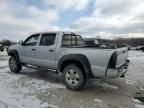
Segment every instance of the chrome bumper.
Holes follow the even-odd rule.
[[[128,59],[125,64],[124,63],[121,67],[114,69],[108,69],[107,72],[106,77],[109,78],[115,78],[120,77],[126,74],[128,67],[130,61]]]

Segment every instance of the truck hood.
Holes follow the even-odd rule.
[[[21,45],[17,44],[16,45],[12,45],[7,49],[16,49]]]

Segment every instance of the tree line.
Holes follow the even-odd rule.
[[[4,46],[9,46],[17,43],[10,40],[4,39],[0,41],[0,45],[1,44]]]
[[[123,38],[109,39],[104,39],[98,38],[100,39],[96,39],[98,40],[100,44],[107,44],[120,46],[123,45],[127,45],[136,47],[137,46],[144,46],[144,38]]]

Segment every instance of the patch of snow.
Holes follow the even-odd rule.
[[[80,108],[83,108],[83,106],[80,106]]]
[[[9,70],[8,66],[7,68],[4,68],[0,69],[0,73],[7,74],[6,72],[10,71]]]
[[[25,94],[30,93],[30,91],[28,87],[21,87],[23,88],[18,91]]]
[[[133,102],[136,108],[144,108],[144,104],[140,101],[138,99],[132,98],[132,102]]]
[[[4,62],[0,62],[0,68],[3,67],[8,66],[8,61],[2,61]]]
[[[58,108],[58,106],[51,104],[47,103],[49,102],[45,102],[41,104],[40,107],[41,108],[50,108],[48,107],[53,108]]]
[[[100,83],[97,85],[105,89],[115,89],[116,90],[120,88],[117,86],[111,85],[107,83],[103,82],[104,83]]]
[[[41,104],[40,107],[43,108],[47,108],[49,106],[48,103],[49,102],[45,102]]]
[[[134,85],[138,82],[136,81],[134,81],[132,80],[127,79],[126,78],[125,83],[130,85]]]
[[[0,86],[2,86],[2,88],[0,90],[0,96],[1,94],[0,99],[0,101],[4,103],[8,106],[16,108],[33,108],[31,107],[36,108],[40,108],[40,104],[42,102],[38,99],[34,97],[36,96],[26,96],[23,94],[18,94],[20,93],[15,94],[11,93],[11,92],[7,86],[9,85],[5,84],[7,85],[4,84]]]
[[[108,108],[108,106],[106,104],[105,105],[103,101],[97,98],[95,98],[94,101],[95,108]]]
[[[25,96],[25,93],[28,92],[28,88],[27,91],[25,87],[23,90],[23,88],[21,89],[12,87],[13,84],[17,84],[17,82],[15,82],[23,77],[23,75],[16,75],[8,72],[8,68],[5,69],[1,69],[0,72],[1,70],[0,75],[0,88],[1,86],[0,93],[0,102],[5,103],[8,107],[15,108],[30,108],[34,107],[35,108],[39,108],[40,106],[41,101],[38,99],[34,97],[36,96]],[[20,94],[19,92],[22,90],[22,91]],[[30,94],[30,91],[29,92]]]
[[[1,57],[0,62],[0,68],[3,67],[4,67],[8,66],[8,62],[9,56],[8,57],[7,52],[3,51],[5,52],[0,52],[0,59]]]
[[[95,97],[94,102],[102,104],[103,102],[103,101],[97,98],[96,99]]]
[[[49,107],[52,108],[58,108],[58,106],[51,104],[49,104]]]
[[[132,102],[135,103],[142,104],[142,102],[137,99],[133,98],[132,97]]]
[[[138,108],[144,108],[144,105],[139,104],[135,104],[135,107]]]
[[[36,88],[40,90],[42,90],[50,88],[64,88],[65,89],[66,88],[63,84],[51,83],[50,82],[38,79],[32,79],[28,81],[25,81],[25,84],[31,85]]]
[[[128,58],[131,60],[135,60],[136,59],[140,61],[143,61],[144,59],[144,53],[143,52],[135,51],[130,51],[129,54]]]
[[[54,94],[51,96],[56,97],[56,95]]]
[[[0,55],[7,55],[7,52],[5,51],[1,52],[0,51]]]
[[[141,88],[140,86],[140,91],[144,91],[144,86],[142,86]]]
[[[5,104],[8,108],[41,108],[41,106],[47,106],[47,104],[43,102],[44,101],[38,99],[36,95],[36,91],[43,89],[52,88],[64,88],[64,85],[60,84],[53,84],[47,81],[37,79],[29,78],[28,76],[21,74],[15,74],[10,72],[9,69],[10,68],[3,68],[1,69],[0,70],[0,88],[1,86],[0,93],[0,108],[5,108]],[[57,106],[50,104],[48,104],[48,107],[54,108],[58,108]],[[43,103],[43,105],[40,104]]]

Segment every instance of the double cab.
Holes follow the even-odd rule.
[[[37,33],[33,34],[27,38],[24,42],[20,40],[19,44],[11,46],[8,50],[8,55],[10,56],[9,61],[9,66],[11,71],[17,73],[22,69],[22,66],[25,66],[37,69],[40,69],[51,70],[51,72],[62,73],[62,78],[65,85],[68,89],[74,90],[78,90],[82,88],[86,83],[89,79],[96,78],[98,79],[103,78],[113,78],[124,77],[128,67],[129,61],[127,58],[128,56],[128,49],[127,47],[117,48],[110,48],[102,47],[90,46],[85,44],[81,35],[71,32],[43,32],[41,33]]]

